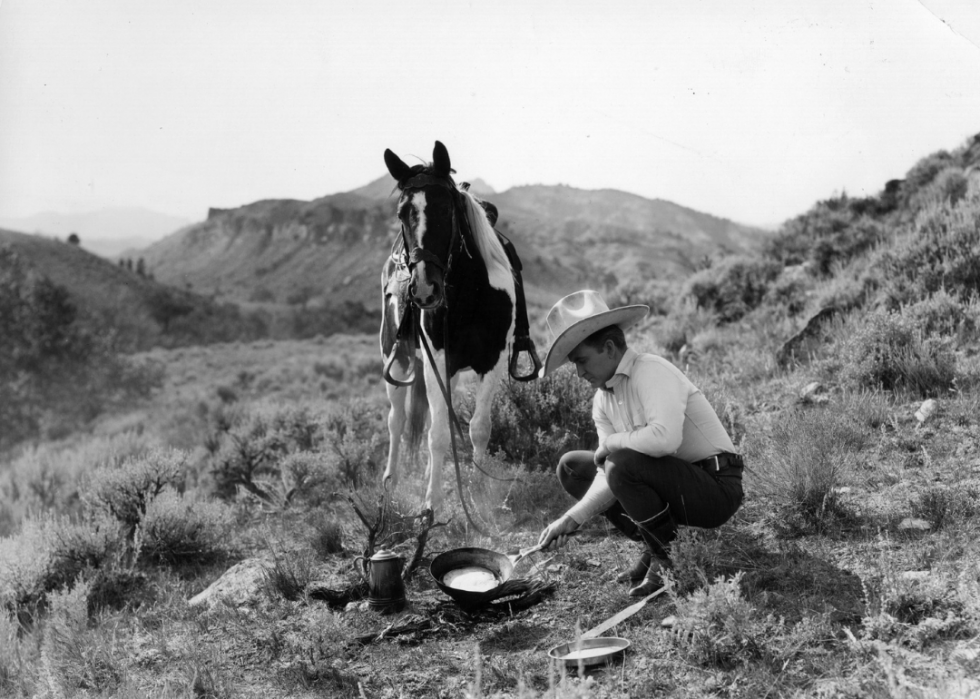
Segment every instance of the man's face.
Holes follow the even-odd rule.
[[[568,358],[576,368],[577,375],[591,384],[596,389],[601,388],[614,375],[619,363],[619,359],[612,342],[607,341],[603,347],[598,350],[582,342],[568,354]]]

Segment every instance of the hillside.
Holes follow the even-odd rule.
[[[127,349],[144,349],[158,345],[170,346],[258,336],[265,333],[261,320],[244,317],[237,307],[218,304],[197,294],[165,285],[95,255],[77,246],[47,237],[0,229],[0,246],[9,247],[28,268],[48,278],[51,282],[68,290],[72,303],[78,308],[86,322],[117,334],[120,346]]]
[[[187,227],[143,251],[148,266],[160,280],[231,300],[333,306],[352,302],[372,310],[377,307],[379,271],[397,230],[394,214],[394,181],[387,175],[355,190],[311,201],[267,200],[228,210],[213,210],[206,221]],[[498,228],[512,239],[524,263],[530,303],[547,306],[555,297],[586,285],[608,288],[633,277],[679,279],[691,273],[704,256],[752,249],[765,237],[765,232],[664,202],[613,190],[586,191],[562,186],[527,185],[497,194],[481,180],[474,180],[472,191],[494,202],[501,213]]]
[[[189,224],[187,219],[136,207],[118,207],[83,213],[69,214],[54,212],[44,212],[27,217],[0,219],[0,227],[30,233],[34,233],[65,238],[74,233],[80,237],[82,247],[94,253],[107,257],[114,257],[125,250],[141,248]]]

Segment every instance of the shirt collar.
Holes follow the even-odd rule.
[[[612,393],[614,388],[630,377],[635,363],[638,356],[637,352],[631,348],[627,348],[614,374],[601,389]]]

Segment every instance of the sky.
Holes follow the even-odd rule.
[[[446,144],[460,181],[480,177],[498,191],[524,184],[564,184],[584,189],[615,188],[749,224],[774,226],[833,195],[871,196],[932,152],[955,149],[980,130],[980,3],[970,0],[695,0],[377,1],[269,0],[0,0],[0,217],[21,217],[44,211],[79,213],[110,207],[139,207],[202,221],[209,207],[233,207],[268,198],[310,199],[359,187],[384,174],[383,151],[389,147],[410,163],[430,160],[435,139]]]

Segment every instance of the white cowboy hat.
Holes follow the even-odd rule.
[[[575,347],[592,334],[608,326],[617,325],[625,331],[648,314],[651,309],[646,305],[632,305],[610,309],[598,293],[591,290],[583,290],[571,294],[559,300],[552,308],[547,317],[548,328],[552,339],[540,377],[546,376],[566,362],[569,354]]]

